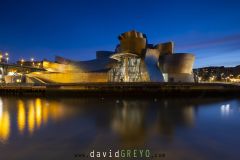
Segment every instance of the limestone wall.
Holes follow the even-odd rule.
[[[164,81],[167,82],[194,82],[194,78],[192,74],[182,73],[177,73],[179,74],[175,73],[165,73],[163,74],[164,78]]]
[[[74,83],[91,82],[107,82],[108,80],[108,78],[107,73],[44,73],[38,72],[40,73],[32,73],[27,76],[31,77],[35,77],[42,80],[43,81],[47,83]]]

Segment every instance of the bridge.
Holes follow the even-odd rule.
[[[8,75],[9,71],[10,69],[10,71],[15,70],[14,73],[14,74],[19,73],[26,74],[31,72],[40,71],[47,71],[43,68],[35,67],[31,66],[27,66],[15,64],[3,63],[0,62],[0,78],[2,78],[3,80],[4,76]]]

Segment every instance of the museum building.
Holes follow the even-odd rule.
[[[194,82],[193,72],[192,70],[195,57],[193,54],[187,53],[174,53],[174,43],[172,42],[161,43],[156,45],[148,44],[147,38],[145,34],[133,30],[122,34],[118,36],[119,42],[114,51],[96,51],[96,59],[87,61],[78,61],[72,60],[58,56],[55,57],[55,62],[46,61],[42,61],[42,66],[46,71],[27,73],[27,83],[71,83],[94,82]]]

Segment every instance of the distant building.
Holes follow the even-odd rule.
[[[42,68],[43,67],[42,63],[44,62],[42,61],[26,61],[20,60],[16,62],[17,65],[24,66],[35,67]]]
[[[210,67],[198,68],[193,70],[195,77],[196,75],[196,80],[199,82],[240,82],[240,65],[233,67],[223,67],[225,66],[217,67],[213,67],[215,66]]]
[[[96,51],[96,59],[87,61],[78,61],[56,56],[55,62],[43,61],[41,66],[48,71],[31,73],[27,75],[27,81],[33,83],[39,82],[54,83],[69,83],[92,82],[194,82],[194,79],[192,69],[195,58],[194,54],[184,53],[174,53],[174,46],[173,42],[162,43],[155,45],[147,43],[147,38],[145,34],[133,30],[122,34],[118,38],[120,43],[117,46],[114,52],[110,51]]]

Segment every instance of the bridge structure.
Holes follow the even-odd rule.
[[[6,75],[8,75],[9,72],[13,72],[13,74],[16,74],[21,73],[23,75],[27,74],[31,72],[40,71],[47,71],[43,68],[35,67],[31,66],[21,65],[16,64],[4,63],[0,63],[0,77],[2,81]]]

